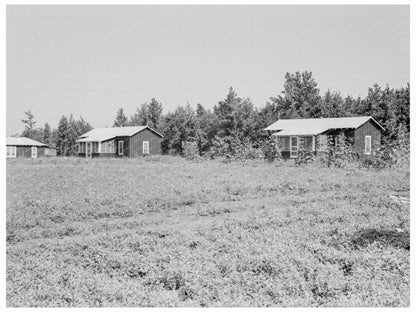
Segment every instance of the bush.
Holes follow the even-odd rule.
[[[268,138],[262,142],[261,146],[262,152],[263,150],[264,159],[270,162],[277,160],[281,160],[282,159],[281,152],[281,146],[275,140],[271,138]]]
[[[393,166],[409,166],[410,158],[410,142],[409,133],[403,129],[405,128],[399,126],[399,127],[394,136],[389,139],[385,140],[380,147],[375,149],[373,155],[364,155],[360,164],[364,167],[380,169],[389,168]]]
[[[314,153],[311,151],[306,150],[304,149],[300,149],[298,152],[298,158],[295,159],[295,164],[298,165],[309,164],[313,162],[314,160]]]
[[[354,148],[352,144],[352,140],[350,138],[346,137],[344,133],[340,133],[339,135],[328,135],[327,144],[326,150],[320,154],[320,161],[329,167],[334,166],[340,168],[344,168],[347,164],[355,162],[358,158],[358,154]]]
[[[182,143],[183,155],[186,159],[193,160],[197,160],[197,161],[201,159],[197,142],[187,141],[183,142]]]
[[[251,141],[248,138],[240,139],[230,136],[222,138],[216,136],[213,142],[213,146],[208,154],[210,158],[224,157],[228,161],[242,161],[252,159],[264,159],[264,154],[263,150],[259,147],[255,147]]]

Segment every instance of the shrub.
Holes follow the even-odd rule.
[[[186,159],[193,160],[200,160],[201,158],[197,142],[189,141],[184,141],[186,142],[182,142],[183,155]]]
[[[312,163],[314,160],[314,156],[313,152],[308,150],[302,149],[301,148],[298,152],[298,158],[295,159],[295,164],[299,165],[308,164]]]
[[[213,142],[213,146],[209,153],[210,158],[224,157],[228,161],[242,161],[250,159],[264,159],[264,153],[262,149],[253,145],[253,144],[248,138],[240,139],[236,137],[229,136],[221,138],[216,136]]]
[[[334,166],[340,168],[344,168],[347,164],[355,162],[358,158],[358,154],[354,148],[352,144],[352,139],[345,136],[345,134],[341,132],[340,134],[332,134],[328,135],[326,150],[320,154],[320,161],[329,167]]]
[[[409,135],[401,126],[397,131],[396,136],[391,140],[385,140],[381,146],[375,149],[373,155],[364,155],[360,164],[360,166],[371,168],[379,169],[390,168],[393,166],[409,166],[410,156],[410,140]]]
[[[275,140],[271,138],[268,138],[261,143],[261,148],[263,152],[264,158],[266,160],[270,162],[277,160],[281,160],[282,159],[281,152],[281,148],[280,144],[275,141]]]

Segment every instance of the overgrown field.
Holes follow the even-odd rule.
[[[289,162],[276,164],[258,163],[224,163],[217,161],[191,162],[180,158],[163,157],[132,160],[41,159],[33,160],[14,159],[7,162],[7,306],[329,306],[409,306],[409,255],[409,205],[394,201],[388,195],[409,191],[409,170],[329,169],[316,164],[299,168]]]

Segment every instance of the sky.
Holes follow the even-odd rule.
[[[410,81],[410,9],[409,5],[307,6],[229,6],[143,6],[86,6],[82,5],[64,6],[9,6],[6,10],[6,135],[20,134],[24,128],[23,119],[27,110],[31,110],[39,128],[47,122],[55,129],[62,115],[81,116],[94,127],[112,126],[118,108],[123,108],[128,116],[134,113],[136,107],[154,97],[161,102],[165,113],[189,102],[195,108],[198,102],[210,109],[226,96],[232,86],[239,96],[250,98],[256,107],[262,107],[273,96],[280,94],[283,89],[285,74],[311,70],[322,94],[328,90],[340,92],[344,97],[348,95],[365,97],[369,88],[375,83],[396,88],[404,86]]]

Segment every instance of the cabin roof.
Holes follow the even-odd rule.
[[[40,147],[43,146],[47,146],[49,145],[24,137],[6,137],[6,147],[7,145],[12,146],[36,146]]]
[[[360,117],[351,117],[329,118],[321,118],[299,119],[281,119],[264,129],[270,131],[280,131],[272,134],[277,136],[298,135],[316,135],[324,132],[331,129],[337,129],[350,128],[355,129],[359,127],[371,119],[380,129],[385,130],[382,126],[370,116],[364,116]]]
[[[122,127],[100,128],[96,128],[80,136],[80,139],[76,142],[100,142],[108,140],[117,137],[129,136],[129,137],[134,135],[142,131],[147,128],[158,135],[164,137],[160,133],[147,126],[130,126],[128,127]]]

